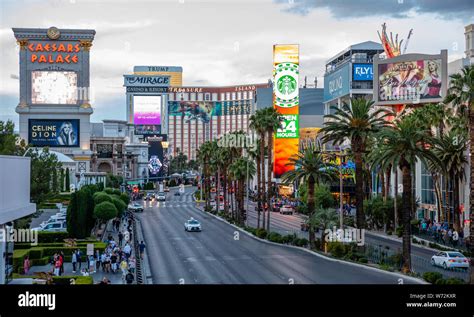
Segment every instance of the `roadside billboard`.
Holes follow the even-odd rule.
[[[51,147],[79,147],[80,137],[80,119],[28,119],[28,143],[34,146],[42,147],[46,146]]]
[[[349,94],[350,90],[350,82],[351,72],[350,63],[346,63],[345,65],[333,72],[324,76],[324,102],[328,102],[335,99]]]
[[[377,105],[415,104],[422,103],[434,103],[441,102],[446,95],[447,87],[447,50],[442,50],[441,54],[435,55],[413,54],[408,54],[389,59],[381,60],[377,58],[374,59],[374,68],[375,72],[374,83],[374,98]]]
[[[169,108],[168,112],[170,116],[184,116],[186,122],[197,120],[201,121],[207,124],[212,116],[221,115],[222,107],[220,102],[189,101],[170,101],[169,104]]]
[[[273,104],[275,109],[281,114],[284,119],[280,128],[276,132],[274,138],[274,157],[273,170],[274,176],[277,180],[285,173],[294,169],[294,166],[288,166],[289,158],[297,154],[299,145],[299,45],[294,44],[284,45],[276,44],[273,48],[273,60],[274,64],[273,73]]]
[[[134,121],[134,125],[161,125],[161,115],[162,99],[161,95],[133,95]]]

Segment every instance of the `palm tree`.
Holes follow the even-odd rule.
[[[257,229],[260,228],[261,212],[261,208],[260,210],[261,204],[259,199],[260,195],[260,190],[261,168],[261,160],[262,158],[260,154],[260,146],[261,140],[257,140],[256,145],[256,146],[253,150],[249,148],[248,152],[250,156],[256,163],[257,186]]]
[[[338,216],[333,208],[324,208],[318,207],[314,213],[310,216],[306,222],[314,232],[314,228],[320,228],[322,231],[320,247],[321,250],[325,250],[324,249],[326,234],[325,232],[327,228],[330,228],[338,225]]]
[[[315,209],[315,185],[317,185],[333,181],[337,179],[337,168],[332,164],[325,162],[323,155],[319,146],[310,143],[305,149],[300,150],[298,154],[289,159],[289,165],[295,166],[295,169],[285,173],[282,177],[282,181],[285,183],[290,184],[297,181],[301,184],[306,184],[308,188],[307,201],[308,211],[310,219]],[[309,227],[309,236],[310,246],[314,248],[314,228]]]
[[[264,128],[267,134],[267,147],[268,151],[267,156],[268,157],[267,164],[267,191],[266,200],[269,210],[266,221],[267,221],[267,231],[270,231],[270,221],[271,199],[273,194],[272,185],[273,158],[273,135],[281,125],[283,118],[275,108],[271,107],[263,108],[263,116]]]
[[[385,128],[380,132],[379,136],[382,141],[382,153],[375,162],[388,162],[400,168],[402,172],[402,176],[403,188],[401,212],[403,231],[402,247],[403,271],[407,272],[411,271],[411,223],[413,207],[412,200],[413,196],[412,191],[412,167],[419,159],[423,162],[431,161],[439,165],[440,163],[438,159],[431,149],[434,143],[432,138],[426,129],[420,129],[413,117],[407,116],[405,118],[396,120],[393,127]]]
[[[214,146],[211,141],[205,141],[200,147],[197,152],[198,160],[203,168],[203,174],[202,176],[204,181],[203,183],[206,200],[206,210],[210,210],[210,203],[209,199],[210,195],[210,183],[211,169],[209,164],[211,157],[215,151]]]
[[[365,216],[363,210],[363,201],[364,197],[363,186],[363,162],[362,157],[366,150],[367,141],[369,137],[380,130],[386,123],[384,118],[390,114],[384,109],[374,110],[373,101],[355,98],[357,99],[351,99],[351,105],[343,104],[341,109],[334,106],[332,108],[335,112],[334,114],[326,115],[324,119],[330,119],[324,123],[325,126],[320,130],[324,135],[322,139],[325,142],[331,141],[335,144],[342,144],[345,140],[350,140],[356,167],[355,175],[356,189],[356,213],[357,211],[356,222],[358,228],[364,228],[365,222]]]
[[[255,166],[253,161],[248,158],[244,157],[240,157],[233,162],[229,167],[230,172],[232,177],[236,182],[237,187],[236,194],[237,199],[236,199],[238,207],[237,219],[236,219],[239,225],[243,225],[244,217],[244,194],[245,182],[247,179],[247,175],[250,179],[255,173]]]
[[[474,65],[463,67],[461,72],[450,76],[451,80],[449,89],[448,90],[448,94],[444,102],[446,103],[450,103],[459,108],[461,115],[467,110],[467,115],[469,124],[470,156],[471,177],[470,178],[470,229],[470,252],[474,254],[474,179],[472,171],[474,164],[474,145]],[[471,269],[471,283],[474,283],[474,269]]]
[[[217,153],[217,162],[222,178],[222,185],[218,185],[218,198],[220,195],[220,186],[222,186],[223,191],[223,195],[224,211],[227,215],[228,211],[228,197],[227,193],[228,171],[231,160],[231,152],[229,148],[225,147],[219,147]],[[220,179],[219,182],[220,184]]]
[[[259,153],[260,161],[256,162],[260,164],[259,172],[257,176],[257,206],[258,212],[263,211],[263,227],[265,227],[265,210],[261,207],[263,207],[263,200],[265,189],[265,137],[266,135],[264,117],[264,110],[259,108],[250,118],[250,128],[254,130],[257,134],[259,142],[259,147],[260,155]]]
[[[452,187],[453,191],[453,202],[454,218],[453,220],[454,228],[459,231],[461,227],[459,209],[460,204],[459,199],[459,184],[465,177],[465,167],[468,163],[465,153],[467,146],[467,141],[464,135],[459,135],[452,131],[436,139],[436,143],[433,150],[442,164],[446,173],[446,178],[449,177],[453,185]],[[448,214],[448,220],[449,218],[449,213]]]

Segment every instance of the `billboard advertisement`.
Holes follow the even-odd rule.
[[[80,119],[29,119],[28,132],[28,143],[34,146],[45,147],[43,146],[54,147],[79,147],[80,137]]]
[[[156,135],[161,134],[161,125],[134,125],[134,133],[137,135]]]
[[[273,170],[274,176],[277,180],[285,173],[293,169],[293,166],[287,166],[290,158],[298,153],[299,139],[299,46],[294,44],[286,45],[280,45],[278,44],[273,46],[273,61],[274,65],[273,74],[273,104],[275,109],[280,113],[284,120],[274,136],[274,163]]]
[[[151,178],[155,177],[159,177],[166,176],[168,172],[168,168],[169,162],[167,151],[163,146],[162,142],[166,140],[166,137],[160,136],[159,137],[153,138],[148,138],[149,150],[149,156],[148,167],[149,175]]]
[[[328,102],[335,99],[343,96],[349,94],[350,90],[350,74],[351,70],[350,67],[350,63],[346,63],[346,64],[337,70],[329,74],[324,76],[324,102]]]
[[[170,116],[184,116],[184,123],[195,120],[199,120],[207,124],[212,116],[221,115],[221,110],[222,106],[220,102],[188,101],[173,101],[169,103],[169,108],[168,112]]]
[[[373,64],[360,64],[356,63],[351,67],[353,67],[352,78],[353,81],[372,81],[373,79]]]
[[[224,101],[222,106],[223,110],[223,115],[249,115],[251,112],[252,106],[250,102],[251,101],[245,100],[247,101],[241,101],[237,102],[233,101]]]
[[[31,104],[77,104],[78,86],[78,77],[76,72],[72,71],[31,71]]]
[[[408,54],[385,60],[376,60],[376,78],[374,78],[374,96],[378,105],[413,104],[422,103],[441,102],[446,95],[447,85],[447,53],[443,53],[439,55]]]
[[[161,113],[162,99],[161,95],[156,96],[148,95],[133,95],[134,119],[134,125],[161,125]]]

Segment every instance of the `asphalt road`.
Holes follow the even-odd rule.
[[[174,196],[174,190],[167,194],[167,202],[144,202],[145,208],[143,213],[138,214],[141,222],[153,279],[154,283],[161,284],[323,284],[397,284],[400,277],[386,272],[333,261],[294,248],[270,244],[259,241],[237,230],[233,227],[198,209],[192,197],[193,188],[186,188],[186,193],[179,196]],[[184,222],[191,217],[201,221],[203,232],[184,232]],[[404,283],[413,283],[412,279],[404,279]]]

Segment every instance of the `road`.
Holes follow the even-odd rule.
[[[144,202],[145,212],[137,214],[141,222],[154,283],[161,284],[323,284],[397,284],[400,277],[386,272],[334,261],[294,248],[261,242],[237,230],[230,225],[198,209],[192,197],[193,188],[186,188],[186,192],[180,196],[174,196],[174,188],[168,193],[166,202]],[[203,232],[184,232],[184,222],[192,216],[202,223]],[[405,279],[405,283],[413,283],[413,280]]]
[[[447,271],[439,267],[433,267],[430,262],[431,258],[437,251],[432,250],[420,247],[415,244],[412,244],[412,269],[416,272],[423,273],[429,271],[438,271],[446,277],[456,277],[464,279],[468,278],[468,271]],[[308,233],[301,231],[300,225],[305,219],[301,214],[283,215],[277,212],[271,212],[270,219],[270,224],[271,230],[283,234],[296,234],[300,237],[308,238]],[[382,246],[382,248],[389,247],[390,253],[401,253],[402,245],[401,241],[396,241],[373,234],[369,231],[365,231],[365,243],[375,246]],[[248,216],[248,221],[247,225],[253,227],[257,227],[257,213],[255,210],[256,203],[250,201],[247,214]]]

